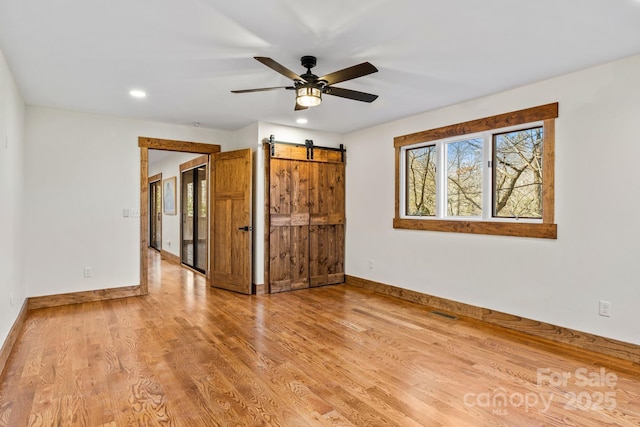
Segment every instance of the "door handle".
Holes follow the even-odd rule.
[[[245,227],[241,227],[237,228],[240,230],[247,231],[252,231],[253,229],[253,227],[251,226],[243,226]]]

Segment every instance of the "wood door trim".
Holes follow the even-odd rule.
[[[161,173],[148,177],[148,184],[150,184],[154,182],[161,181],[162,181],[162,173]]]
[[[264,258],[264,284],[263,289],[264,293],[271,293],[270,280],[270,225],[271,221],[270,206],[270,171],[271,155],[270,144],[266,143],[263,144],[264,156],[264,227],[264,248],[263,252]]]
[[[203,155],[184,163],[179,165],[180,174],[181,173],[188,170],[193,169],[199,166],[207,165],[209,161],[209,155]]]
[[[148,294],[148,260],[146,254],[148,243],[148,225],[149,221],[148,202],[148,187],[147,183],[148,171],[148,150],[151,149],[202,154],[211,154],[221,151],[221,146],[216,144],[208,144],[174,140],[170,140],[146,137],[138,137],[138,144],[140,151],[140,175],[141,175],[140,198],[140,295],[144,295]],[[210,231],[209,248],[213,243],[213,233]]]
[[[221,151],[221,146],[216,144],[183,141],[144,137],[138,137],[138,147],[143,148],[169,151],[184,152],[198,154],[213,154]]]
[[[140,272],[139,295],[148,295],[148,264],[147,249],[149,246],[149,212],[148,208],[149,204],[148,167],[148,148],[140,147]]]

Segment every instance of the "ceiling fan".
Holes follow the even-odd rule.
[[[379,97],[372,94],[335,87],[334,84],[353,79],[377,72],[377,68],[368,62],[363,63],[350,67],[319,77],[312,73],[311,69],[316,66],[317,60],[315,56],[302,56],[301,61],[302,66],[307,69],[306,73],[298,75],[269,57],[253,57],[258,61],[277,72],[293,80],[293,86],[285,86],[239,90],[233,90],[232,93],[242,93],[268,91],[277,89],[296,90],[296,101],[295,110],[302,110],[319,105],[322,101],[322,94],[326,94],[364,102],[372,102]]]

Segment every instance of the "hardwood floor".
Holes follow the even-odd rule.
[[[279,426],[543,426],[640,426],[640,368],[622,363],[619,370],[610,367],[617,362],[541,343],[528,344],[521,335],[433,314],[425,307],[355,287],[341,285],[270,295],[249,296],[207,288],[203,278],[175,265],[160,261],[160,256],[150,250],[150,295],[32,311],[0,382],[0,426]]]

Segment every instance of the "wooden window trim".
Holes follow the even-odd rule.
[[[395,156],[395,215],[392,226],[397,229],[405,229],[508,236],[557,239],[557,226],[554,222],[555,198],[554,170],[555,160],[555,120],[558,116],[558,102],[466,122],[396,137],[394,138]],[[400,195],[404,185],[401,179],[401,149],[405,146],[447,138],[529,123],[543,120],[544,128],[543,181],[543,214],[542,223],[530,223],[487,221],[473,221],[438,219],[421,219],[401,218]]]

